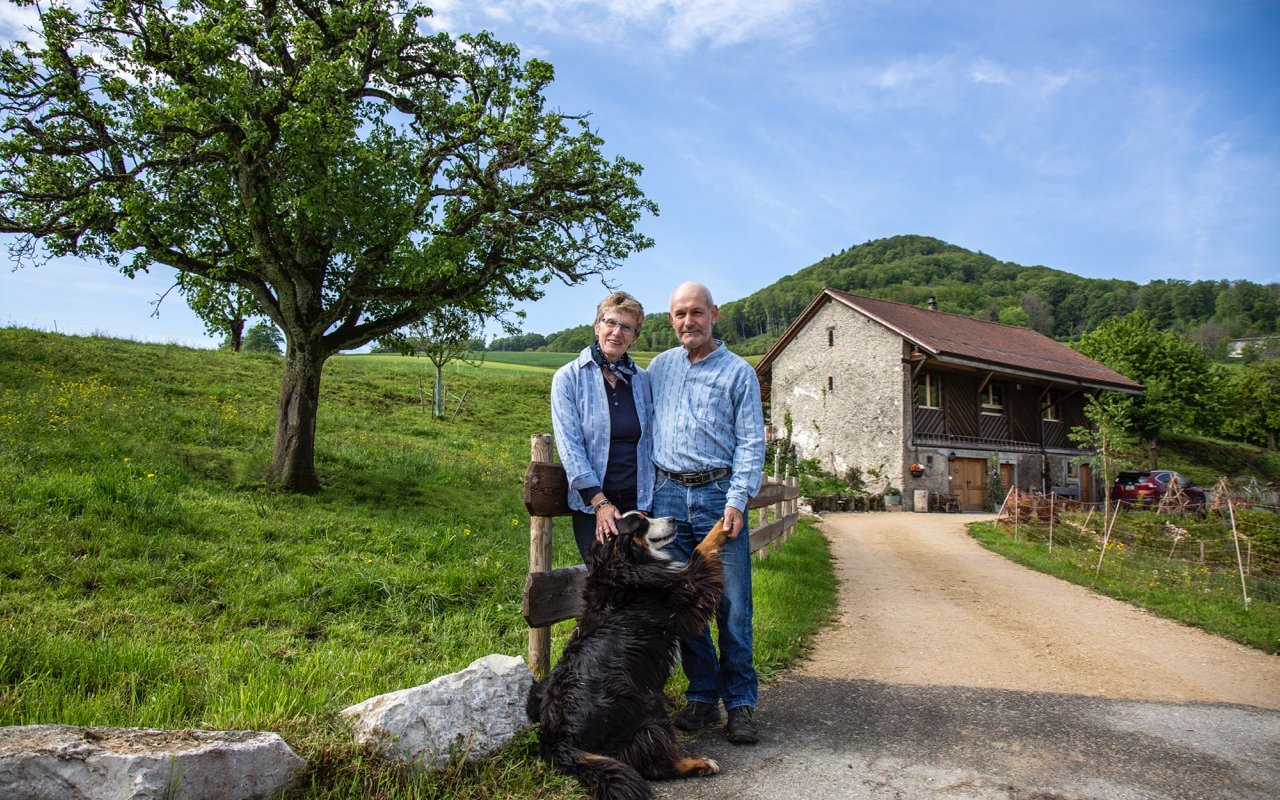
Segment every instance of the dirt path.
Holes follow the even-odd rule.
[[[826,517],[822,526],[831,544],[840,583],[839,620],[819,637],[811,660],[798,671],[804,675],[871,680],[897,684],[961,686],[1066,693],[1135,700],[1236,703],[1280,710],[1280,658],[1165,619],[1020,566],[982,548],[967,535],[963,525],[985,516],[900,513],[896,514],[834,514]]]
[[[1011,563],[974,543],[964,529],[977,515],[877,513],[829,515],[821,525],[832,546],[840,582],[840,617],[819,637],[810,661],[762,690],[757,714],[762,739],[756,747],[732,747],[719,729],[708,728],[687,743],[687,750],[717,759],[724,771],[708,779],[654,784],[661,800],[1225,800],[1275,800],[1280,782],[1280,659],[1150,614]]]

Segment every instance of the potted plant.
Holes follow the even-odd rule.
[[[901,490],[890,484],[884,489],[884,502],[886,506],[896,506],[901,504]]]
[[[926,471],[926,467],[918,463],[912,463],[909,467],[909,472],[913,478],[919,478],[923,476]]]

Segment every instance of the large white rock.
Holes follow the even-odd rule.
[[[478,659],[460,672],[442,676],[423,685],[378,696],[344,709],[343,714],[354,717],[353,725],[358,742],[375,748],[386,758],[442,770],[454,750],[470,761],[487,756],[510,742],[518,731],[528,723],[524,706],[534,678],[522,658],[493,654]]]
[[[7,800],[247,800],[276,794],[293,782],[307,766],[277,734],[249,731],[154,730],[150,729],[36,725],[0,728],[0,798]]]

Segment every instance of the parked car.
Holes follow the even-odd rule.
[[[1195,485],[1179,473],[1171,470],[1151,470],[1149,471],[1123,471],[1118,474],[1112,487],[1112,498],[1125,504],[1137,506],[1153,506],[1159,503],[1169,490],[1171,482],[1187,498],[1189,506],[1196,509],[1203,508],[1206,502],[1206,492],[1200,487]]]

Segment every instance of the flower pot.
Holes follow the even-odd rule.
[[[901,504],[901,495],[896,494],[892,495],[884,495],[884,504],[887,506],[897,506]]]
[[[908,471],[913,478],[919,478],[923,476],[926,470],[923,469],[912,469]]]

